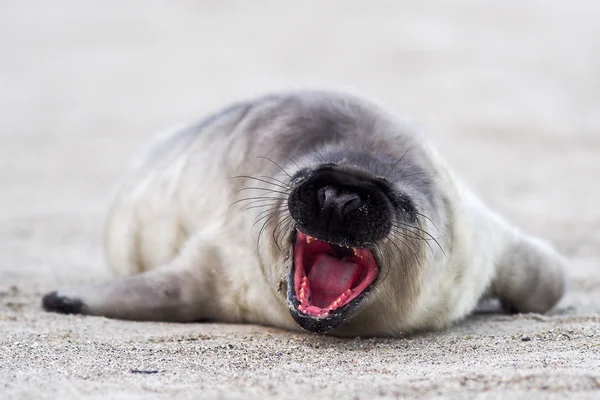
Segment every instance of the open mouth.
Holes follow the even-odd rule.
[[[319,240],[297,230],[294,246],[294,267],[290,276],[291,280],[289,288],[288,298],[292,303],[297,312],[292,314],[300,325],[312,331],[323,331],[331,329],[343,321],[343,316],[359,303],[378,276],[379,271],[374,257],[370,249],[345,247]],[[331,323],[316,328],[313,323],[306,324],[307,318],[313,321],[329,319]]]

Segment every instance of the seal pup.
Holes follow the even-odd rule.
[[[545,313],[561,299],[565,286],[563,273],[564,259],[547,243],[524,234],[486,207],[454,174],[427,140],[381,105],[357,95],[342,92],[307,90],[272,94],[237,103],[193,125],[180,127],[158,138],[135,161],[119,186],[107,219],[105,238],[107,261],[120,276],[111,282],[67,288],[42,297],[45,310],[131,320],[176,321],[214,321],[261,324],[287,329],[339,335],[396,336],[416,331],[442,329],[470,314],[482,297],[498,297],[509,312]]]

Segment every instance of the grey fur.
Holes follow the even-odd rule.
[[[267,95],[233,105],[200,122],[159,139],[137,159],[120,186],[108,218],[106,238],[108,260],[115,270],[124,276],[106,284],[65,289],[52,297],[79,301],[86,306],[78,312],[124,319],[189,321],[209,319],[220,321],[262,323],[289,329],[299,329],[289,315],[282,286],[291,267],[289,242],[294,225],[286,208],[287,193],[295,185],[291,178],[301,170],[311,171],[321,165],[334,162],[339,168],[360,170],[393,183],[395,190],[410,199],[418,212],[414,224],[397,224],[398,233],[377,242],[376,250],[381,261],[381,278],[354,316],[332,333],[343,335],[397,335],[416,330],[443,328],[469,314],[482,296],[494,295],[519,312],[546,312],[560,300],[564,291],[563,260],[552,248],[524,235],[486,208],[452,173],[430,144],[382,107],[351,94],[329,91],[302,91]],[[273,198],[241,201],[248,192]],[[62,311],[47,298],[46,309]]]

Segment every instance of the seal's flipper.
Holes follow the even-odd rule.
[[[545,243],[537,239],[520,235],[515,233],[505,250],[497,266],[497,273],[492,285],[492,291],[500,300],[506,311],[513,313],[545,313],[554,307],[563,296],[566,285],[564,271],[566,260]]]
[[[166,267],[135,275],[127,276],[102,284],[78,286],[46,294],[42,300],[43,307],[48,311],[70,314],[81,314],[101,316],[119,319],[145,321],[175,321],[180,322],[200,320],[206,318],[206,309],[204,300],[206,293],[206,287],[194,275],[183,270]]]
[[[48,311],[70,314],[80,314],[102,316],[118,319],[145,321],[167,321],[180,322],[204,320],[215,314],[214,285],[206,272],[220,270],[218,258],[210,246],[203,246],[199,241],[192,238],[174,260],[164,266],[138,274],[124,276],[103,284],[85,285],[72,287],[46,294],[42,300],[43,307]]]

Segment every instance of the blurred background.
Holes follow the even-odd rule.
[[[418,123],[437,143],[442,153],[479,195],[522,228],[549,239],[583,268],[572,270],[581,287],[585,286],[585,273],[600,260],[600,10],[599,1],[517,0],[491,1],[227,1],[85,1],[0,1],[0,272],[3,286],[19,283],[34,291],[50,289],[60,283],[94,279],[106,273],[100,246],[102,223],[109,191],[133,153],[155,133],[177,123],[193,121],[233,100],[274,90],[311,87],[349,87],[381,101]]]

